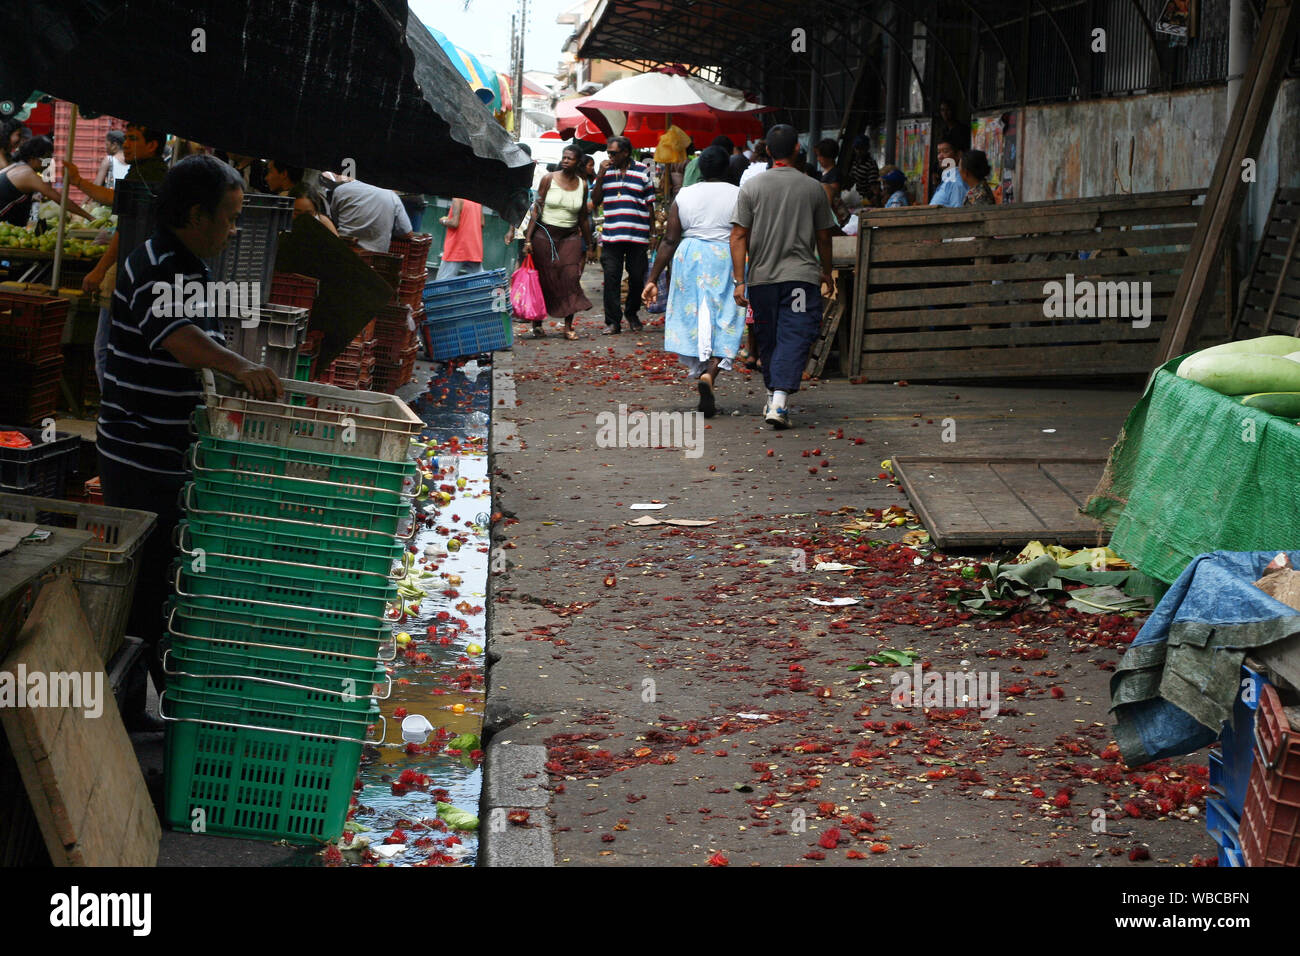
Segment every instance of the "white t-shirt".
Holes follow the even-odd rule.
[[[700,182],[680,189],[676,199],[678,214],[683,230],[683,238],[696,238],[708,241],[727,241],[731,233],[731,220],[740,188],[727,182]]]
[[[771,168],[767,164],[760,162],[751,162],[751,164],[745,169],[740,178],[739,185],[742,186],[750,179],[767,171]]]

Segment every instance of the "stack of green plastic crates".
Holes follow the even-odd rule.
[[[419,475],[404,451],[422,424],[399,399],[286,380],[285,404],[212,393],[193,419],[198,440],[189,452],[193,479],[183,492],[187,519],[178,527],[179,560],[174,569],[175,595],[169,610],[170,645],[163,662],[168,678],[161,711],[169,724],[166,748],[166,822],[179,829],[298,842],[330,841],[341,834],[364,742],[382,739],[376,690],[388,683],[383,662],[392,644],[385,611],[398,596],[391,575],[413,530],[412,499]]]

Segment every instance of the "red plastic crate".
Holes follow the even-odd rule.
[[[312,309],[318,293],[319,282],[317,278],[300,274],[273,272],[269,301],[275,304]]]
[[[1256,767],[1263,767],[1268,796],[1287,804],[1300,807],[1300,735],[1292,730],[1276,687],[1265,684],[1260,693],[1255,725]]]
[[[65,298],[28,293],[0,291],[0,353],[8,360],[20,360],[40,364],[60,357],[62,336],[71,302]]]
[[[400,274],[402,278],[422,278],[427,272],[427,260],[432,241],[432,235],[420,233],[409,239],[393,239],[390,244],[389,253],[402,256],[403,262]]]
[[[89,479],[85,482],[84,493],[88,503],[95,504],[103,504],[103,497],[100,479],[97,475],[96,477]]]
[[[1300,865],[1300,807],[1284,803],[1269,795],[1267,781],[1269,773],[1258,764],[1253,767],[1239,832],[1243,859],[1247,866],[1280,866],[1295,867]]]
[[[64,361],[61,352],[55,359],[40,363],[0,361],[0,380],[6,384],[0,391],[0,421],[18,425],[38,425],[43,419],[55,417],[59,399]]]
[[[400,281],[403,262],[403,256],[358,249],[357,253],[369,266],[385,280],[389,286],[396,289]]]

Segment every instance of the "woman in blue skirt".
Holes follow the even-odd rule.
[[[734,302],[730,247],[731,220],[739,188],[726,181],[729,159],[724,148],[711,146],[699,155],[698,166],[702,181],[681,189],[668,213],[667,229],[643,293],[643,301],[652,305],[658,296],[657,281],[664,268],[672,261],[665,325],[665,350],[678,354],[697,380],[700,411],[708,418],[716,413],[714,386],[719,372],[731,369],[744,329],[744,310]]]

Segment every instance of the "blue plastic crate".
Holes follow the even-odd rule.
[[[432,297],[448,293],[493,286],[507,283],[508,277],[505,269],[499,269],[464,275],[442,281],[431,280],[425,285],[424,297],[426,301]]]
[[[1212,797],[1206,800],[1205,818],[1207,831],[1219,847],[1218,861],[1221,867],[1243,867],[1239,834],[1239,817],[1233,813],[1224,799]]]
[[[486,311],[454,316],[429,318],[423,323],[422,330],[426,351],[430,360],[447,360],[476,355],[485,352],[511,348],[513,341],[512,318],[510,312]]]
[[[1242,684],[1234,703],[1232,724],[1223,726],[1220,738],[1220,753],[1210,753],[1210,786],[1221,793],[1233,814],[1238,817],[1242,814],[1254,757],[1254,730],[1256,710],[1262,689],[1267,682],[1263,676],[1243,666],[1241,677]]]
[[[504,311],[510,311],[509,295],[507,287],[503,284],[442,294],[424,300],[425,316],[448,316],[478,312],[492,309],[498,302],[504,306]]]

